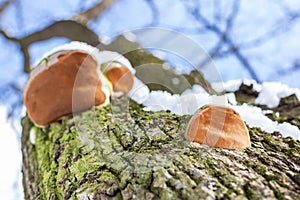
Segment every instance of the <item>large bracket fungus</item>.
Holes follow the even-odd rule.
[[[32,121],[38,126],[46,126],[63,118],[70,116],[75,113],[83,111],[95,106],[107,105],[111,95],[118,96],[129,93],[133,85],[134,75],[134,70],[129,61],[118,53],[106,51],[100,52],[98,49],[79,42],[73,42],[55,49],[38,64],[31,73],[29,80],[24,91],[24,103],[27,109],[27,112]],[[104,62],[109,66],[102,74],[101,67]]]

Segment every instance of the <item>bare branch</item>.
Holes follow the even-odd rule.
[[[4,1],[0,7],[0,18],[1,16],[6,9],[10,4],[12,1],[10,0],[6,0],[5,3]]]
[[[219,57],[220,53],[221,48],[222,49],[224,41],[222,39],[210,50],[209,55],[210,56],[206,56],[208,57],[201,62],[199,66],[200,68],[205,66],[207,64],[213,59],[217,57]]]
[[[20,45],[20,49],[23,55],[23,71],[27,73],[31,72],[30,71],[30,57],[28,49],[28,46],[22,45],[22,39],[15,38],[8,35],[5,31],[1,30],[0,29],[0,34],[5,38],[10,41],[14,42]]]
[[[150,8],[152,13],[152,17],[150,25],[151,26],[157,25],[159,21],[158,19],[159,13],[159,11],[154,1],[152,0],[145,0],[145,3],[147,3],[149,7]]]
[[[43,29],[27,36],[21,39],[21,41],[22,45],[27,46],[35,42],[46,40],[47,40],[54,37],[63,37],[67,38],[71,40],[75,40],[82,41],[94,46],[98,45],[100,42],[98,35],[86,26],[79,23],[75,21],[69,20],[61,20],[63,21],[58,21]]]
[[[226,29],[225,31],[228,35],[231,30],[233,26],[234,22],[234,21],[236,18],[239,12],[240,6],[240,0],[235,0],[232,6],[231,12],[227,19],[226,25]]]
[[[240,49],[234,48],[234,53],[235,51],[234,55],[243,65],[253,79],[257,81],[259,83],[261,82],[258,76],[248,60],[245,58],[239,50]]]
[[[219,0],[213,0],[213,6],[214,12],[213,10],[214,14],[214,23],[219,23],[221,20],[222,7]]]
[[[239,44],[239,47],[245,49],[256,48],[277,37],[291,30],[297,23],[296,23],[300,18],[300,14],[298,13],[290,13],[290,14],[287,19],[280,23],[270,30],[266,32],[260,36],[252,40]]]
[[[4,36],[8,40],[18,43],[23,54],[24,60],[24,72],[29,73],[30,71],[30,55],[28,49],[31,44],[41,41],[50,39],[54,37],[63,37],[67,38],[71,40],[81,41],[93,46],[97,46],[100,48],[104,46],[101,43],[97,34],[91,30],[86,26],[77,22],[70,20],[63,20],[54,23],[40,31],[38,31],[20,39],[11,37],[4,31],[0,29],[0,34]]]
[[[280,6],[284,14],[284,15],[283,19],[279,20],[277,24],[275,24],[272,28],[261,35],[253,39],[239,44],[240,49],[245,49],[256,48],[262,45],[271,40],[275,39],[275,38],[280,36],[289,31],[297,25],[297,22],[300,18],[300,10],[296,11],[291,10],[285,1],[278,0],[274,1]]]
[[[216,57],[220,54],[219,50],[220,51],[224,45],[228,45],[230,51],[228,51],[234,55],[239,61],[242,65],[248,72],[251,76],[254,79],[258,82],[260,82],[258,75],[256,73],[248,60],[242,54],[233,41],[230,36],[230,31],[232,27],[238,13],[240,4],[239,0],[235,0],[232,7],[232,10],[230,14],[227,19],[226,26],[225,30],[223,31],[219,26],[214,23],[212,23],[206,18],[202,15],[200,9],[199,11],[199,7],[188,7],[187,5],[187,8],[195,19],[196,20],[201,24],[208,30],[217,35],[220,39],[218,43],[216,44],[211,53],[211,57]],[[204,61],[201,65],[205,64],[209,59],[205,60]]]
[[[0,33],[4,38],[13,42],[15,42],[19,43],[20,41],[20,39],[13,37],[9,36],[4,30],[0,30]]]
[[[98,18],[100,14],[113,4],[116,1],[114,0],[103,0],[97,4],[93,7],[85,11],[78,14],[72,18],[74,20],[83,24],[87,24],[90,20]]]
[[[24,72],[29,73],[30,71],[30,61],[29,46],[33,43],[50,39],[54,37],[62,37],[67,38],[71,40],[80,41],[84,42],[93,46],[97,46],[99,48],[103,48],[104,45],[101,43],[97,34],[86,26],[86,24],[89,20],[97,18],[100,14],[112,4],[116,0],[103,0],[92,8],[80,13],[73,18],[73,20],[63,20],[55,22],[52,24],[41,30],[28,35],[23,38],[15,38],[8,35],[4,30],[0,30],[0,34],[5,38],[20,45],[20,49],[23,55],[24,61],[24,65],[23,66]],[[0,9],[4,9],[8,4],[11,0],[8,0]]]
[[[276,71],[276,75],[284,76],[297,71],[300,70],[300,61],[299,59],[295,59],[297,60],[294,60],[288,68],[282,69]]]

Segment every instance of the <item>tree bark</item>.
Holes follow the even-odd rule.
[[[300,143],[291,138],[283,138],[279,134],[269,134],[255,128],[249,130],[253,146],[243,151],[233,151],[221,149],[215,149],[186,141],[184,136],[186,126],[191,116],[183,116],[173,115],[168,112],[146,112],[140,106],[126,98],[112,100],[112,105],[105,107],[98,107],[77,115],[72,118],[53,124],[46,128],[37,128],[33,126],[28,117],[24,117],[22,121],[23,129],[22,140],[24,188],[26,199],[300,199]],[[30,143],[30,132],[33,128],[36,132],[35,144]]]
[[[36,128],[27,116],[22,119],[23,182],[25,195],[25,199],[78,199],[82,200],[95,199],[242,199],[300,199],[300,143],[291,138],[282,138],[280,133],[268,134],[256,128],[249,129],[252,147],[242,151],[233,151],[222,149],[216,149],[190,142],[185,139],[186,126],[192,116],[180,116],[171,114],[167,112],[148,112],[143,110],[141,106],[125,97],[119,99],[113,99],[111,105],[104,107],[97,107],[84,112],[73,117],[53,124],[45,128]],[[129,48],[129,43],[120,38],[123,43],[114,43],[106,48],[123,52],[135,67],[149,63],[157,63],[154,72],[153,67],[143,68],[144,72],[136,74],[153,90],[158,89],[167,89],[171,92],[178,93],[197,83],[209,86],[200,74],[187,75],[178,77],[188,79],[187,84],[180,88],[165,82],[167,77],[171,78],[177,76],[172,69],[166,70],[162,68],[163,61],[142,50],[136,45],[131,47],[134,51],[121,48]],[[287,117],[279,118],[275,114],[269,117],[279,121],[286,120],[299,126],[300,122],[299,113],[287,112],[286,108],[299,108],[299,101],[291,96],[273,111]],[[251,87],[243,87],[235,94],[240,102],[253,99],[257,95]],[[147,82],[143,74],[155,73],[165,76],[155,76],[155,82],[168,87],[162,88]]]

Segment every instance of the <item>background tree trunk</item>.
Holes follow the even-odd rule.
[[[189,142],[184,137],[187,124],[191,116],[183,116],[173,115],[168,112],[148,112],[143,110],[141,106],[125,97],[119,99],[114,99],[109,107],[97,107],[45,128],[36,128],[27,116],[22,119],[23,184],[26,199],[129,199],[294,199],[300,199],[300,143],[291,138],[282,138],[280,133],[269,134],[255,128],[249,129],[252,147],[242,151],[233,151],[213,148]],[[154,59],[152,55],[138,50],[139,54],[131,53],[125,54],[135,66],[140,65],[143,58]],[[242,99],[247,98],[253,94],[244,88],[235,94]],[[162,89],[154,85],[148,85],[152,89]],[[296,120],[297,124],[300,120],[289,116],[290,121]],[[157,63],[163,64],[161,60],[155,58]],[[188,76],[188,80],[198,80]],[[142,59],[135,59],[135,54]],[[166,72],[172,74],[172,71]]]

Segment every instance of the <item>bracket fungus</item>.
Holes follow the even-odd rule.
[[[24,91],[24,103],[27,109],[27,112],[32,121],[37,125],[44,126],[80,111],[87,109],[95,105],[104,105],[108,103],[108,93],[105,87],[105,83],[99,78],[97,61],[87,53],[80,51],[70,50],[72,51],[60,51],[51,55],[46,59],[45,59],[32,71],[28,82]],[[76,106],[72,103],[76,101]]]
[[[94,106],[103,106],[108,104],[110,100],[110,96],[120,96],[129,92],[133,86],[134,75],[135,71],[128,60],[124,57],[116,52],[104,51],[100,51],[96,48],[80,42],[72,42],[69,44],[63,45],[54,49],[49,53],[44,58],[32,71],[24,91],[24,103],[27,109],[27,112],[32,121],[38,126],[45,126],[64,118],[88,109]],[[103,73],[101,70],[103,62],[107,67]]]
[[[113,62],[109,62],[102,64],[102,68],[101,70],[103,73],[105,75],[112,85],[112,95],[117,97],[126,94],[132,89],[134,80],[134,76],[127,67],[118,62],[114,61]]]
[[[190,121],[187,128],[186,137],[189,141],[195,142],[217,148],[222,148],[234,150],[237,149],[243,149],[251,146],[248,130],[244,122],[238,113],[234,110],[228,107],[208,105],[202,109],[199,109],[194,115]]]

